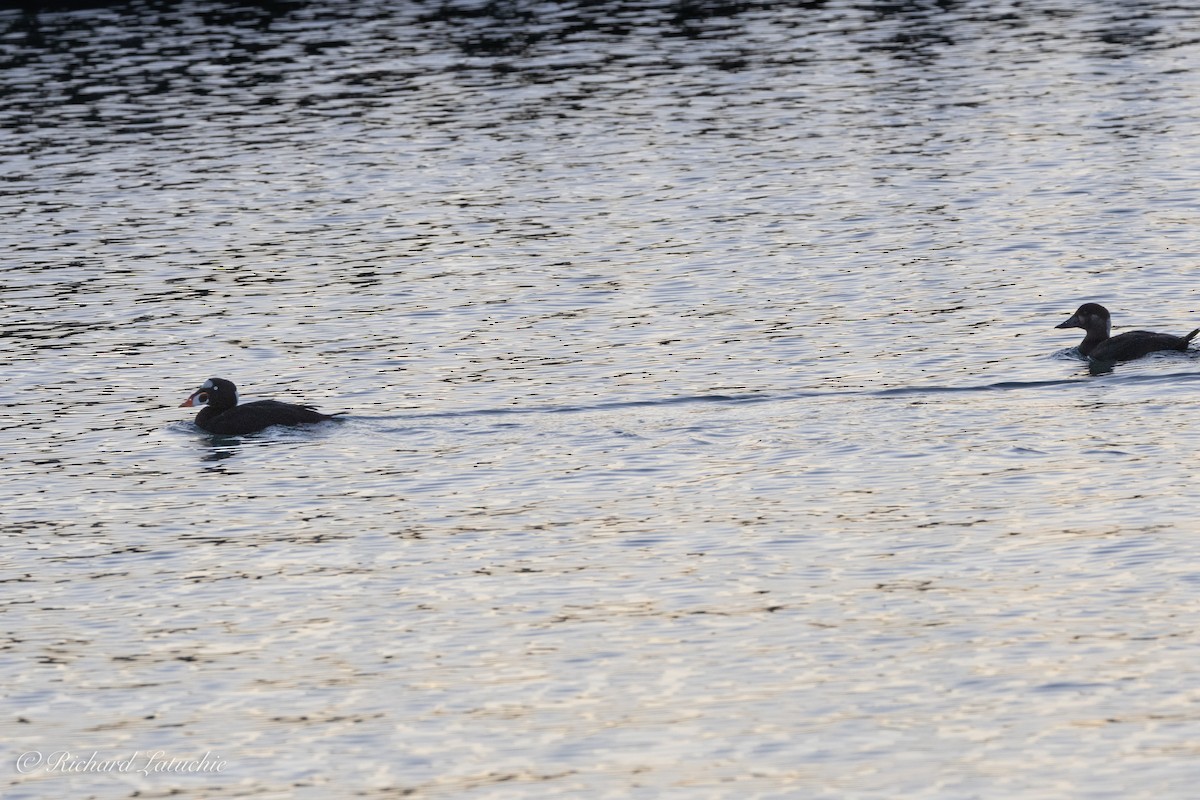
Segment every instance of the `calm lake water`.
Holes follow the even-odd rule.
[[[1192,798],[1200,775],[1200,531],[1196,497],[1200,355],[1161,353],[1096,376],[1071,351],[1081,332],[1053,329],[1084,300],[1107,304],[1117,326],[1184,333],[1200,325],[1195,288],[1200,249],[1200,12],[1173,2],[399,2],[332,0],[247,4],[194,0],[0,11],[0,251],[3,255],[0,683],[4,798],[1024,798]],[[201,433],[178,403],[212,375],[237,381],[244,398],[299,399],[348,416],[346,422],[222,439]]]

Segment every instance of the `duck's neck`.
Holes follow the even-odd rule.
[[[211,405],[205,405],[199,412],[195,419],[196,424],[202,427],[204,426],[204,422],[220,415],[234,406],[224,407],[215,407]]]
[[[1087,356],[1098,346],[1110,337],[1108,327],[1103,330],[1089,330],[1083,341],[1079,346],[1079,350],[1082,355]]]

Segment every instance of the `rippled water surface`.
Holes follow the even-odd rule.
[[[0,663],[4,798],[220,797],[1190,798],[1200,777],[1200,532],[1195,495],[1200,355],[1167,352],[1096,375],[1071,351],[1079,332],[1053,329],[1084,300],[1107,304],[1117,326],[1184,333],[1200,324],[1194,289],[1200,255],[1200,12],[1170,2],[450,2],[146,2],[0,10],[0,251],[3,255]],[[205,435],[177,404],[211,375],[236,380],[245,398],[299,399],[346,415],[345,421],[234,438]]]

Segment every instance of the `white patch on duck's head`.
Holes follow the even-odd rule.
[[[1105,311],[1091,311],[1084,316],[1082,327],[1089,331],[1103,329],[1106,336],[1111,336],[1111,316]]]

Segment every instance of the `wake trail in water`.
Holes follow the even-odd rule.
[[[676,397],[581,404],[482,409],[382,416],[371,418],[382,421],[410,421],[497,416],[537,415],[588,413],[643,408],[658,408],[693,404],[742,405],[810,399],[817,400],[851,397],[876,398],[908,398],[931,395],[963,394],[1042,389],[1059,386],[1095,386],[1097,381],[1115,385],[1174,383],[1185,381],[1200,381],[1200,373],[1188,372],[1159,375],[1117,375],[1113,374],[1032,381],[1005,381],[973,386],[902,386],[879,389],[811,390],[787,392],[768,392],[745,394],[702,394]]]

